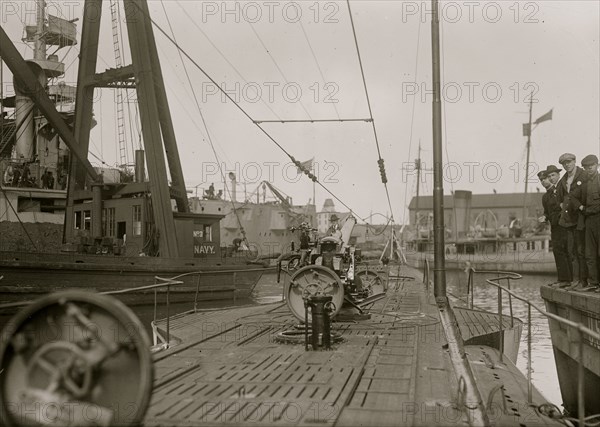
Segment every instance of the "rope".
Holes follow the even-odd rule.
[[[557,420],[561,422],[566,425],[572,425],[571,423],[579,424],[579,419],[577,418],[571,417],[564,415],[561,411],[556,405],[549,403],[545,403],[538,405],[531,405],[542,415],[552,419]],[[594,414],[584,418],[584,426],[595,427],[600,425],[600,414]],[[590,422],[593,420],[598,420],[594,422]]]
[[[367,222],[365,218],[359,215],[341,199],[319,181],[314,175],[304,168],[302,167],[301,162],[297,160],[261,126],[246,112],[242,106],[235,102],[235,100],[225,91],[218,84],[182,47],[159,26],[151,17],[146,14],[147,19],[200,71],[212,82],[229,101],[261,131],[264,135],[282,151],[286,154],[299,169],[303,170],[306,175],[314,182],[344,206],[351,214],[365,222]],[[132,3],[138,8],[140,12],[145,13],[136,3]]]
[[[194,86],[191,81],[191,79],[181,53],[181,50],[178,49],[178,54],[184,70],[189,85],[191,89],[194,100],[203,125],[211,148],[219,169],[223,182],[226,182],[222,165],[218,156],[210,133],[204,116],[200,107]],[[249,246],[249,243],[247,239],[245,230],[242,224],[231,195],[231,191],[227,185],[224,185],[231,201],[233,212],[235,215],[240,228],[244,242]],[[176,41],[174,32],[169,18],[165,8],[163,0],[160,1],[170,30],[174,40]]]
[[[304,36],[316,65],[322,80],[324,84],[327,84],[324,74],[317,59],[316,55],[311,44],[307,34],[301,20],[300,19],[299,23]],[[331,102],[332,105],[336,113],[337,118],[339,119],[340,117],[339,113],[337,109],[336,104],[335,102]]]
[[[411,150],[412,146],[414,126],[414,122],[416,102],[416,97],[413,97],[411,117],[410,133],[409,140],[408,156],[410,157]],[[415,83],[417,80],[420,44],[421,20],[418,20],[419,24],[417,34],[416,56],[415,61],[415,66],[414,77]],[[407,204],[407,195],[408,179],[405,184],[404,204],[403,215],[403,224],[406,224],[405,217],[406,210]],[[421,160],[419,154],[419,165],[419,169],[421,166]],[[409,216],[409,223],[410,221],[410,214]]]
[[[249,82],[229,60],[222,52],[212,41],[208,36],[197,23],[196,21],[190,18],[191,23],[201,32],[213,48],[218,52],[221,57],[234,71],[237,75],[244,83],[248,84]],[[279,116],[261,96],[261,100],[264,105],[275,117],[280,118]],[[179,0],[176,0],[176,3],[184,13],[186,16],[190,17],[193,16],[186,12],[182,5],[180,4]]]
[[[29,240],[33,246],[36,252],[40,252],[24,225],[19,216],[19,215],[13,206],[4,189],[0,184],[0,190],[4,195],[5,199],[9,205],[11,209],[16,216],[18,221]]]
[[[368,92],[365,75],[359,48],[356,32],[349,0],[347,0],[348,11],[354,39],[363,83],[370,117],[375,141],[378,155],[378,163],[383,184],[384,184],[386,196],[392,220],[393,222],[393,210],[387,184],[387,179],[385,171],[384,162],[382,157],[375,124],[373,118],[372,109]]]
[[[279,73],[287,84],[290,83],[281,69],[275,60],[269,49],[268,49],[263,41],[252,24],[253,23],[249,23],[252,30],[262,46],[275,66]],[[298,102],[310,120],[312,117],[307,109],[301,101]]]

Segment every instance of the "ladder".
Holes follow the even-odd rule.
[[[116,110],[117,126],[118,146],[120,166],[125,167],[129,162],[126,140],[126,135],[125,120],[123,106],[123,91],[116,87]],[[116,67],[119,68],[123,66],[122,61],[118,29],[118,4],[117,0],[111,0],[110,3],[111,18],[112,22],[113,46],[114,50]]]
[[[2,153],[5,149],[12,141],[17,129],[16,125],[13,123],[8,125],[4,124],[1,128],[0,133],[0,153]]]

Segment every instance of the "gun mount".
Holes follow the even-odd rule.
[[[361,250],[349,245],[344,245],[340,239],[332,236],[328,236],[316,241],[306,256],[306,265],[293,272],[289,281],[285,286],[284,291],[288,307],[295,317],[304,322],[311,322],[311,314],[305,308],[309,299],[319,296],[327,296],[332,298],[328,306],[330,317],[334,318],[342,310],[352,316],[363,315],[362,307],[384,296],[384,293],[375,295],[371,286],[363,286],[361,275],[356,274],[356,265],[361,259]]]

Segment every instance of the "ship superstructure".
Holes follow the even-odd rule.
[[[0,203],[3,207],[0,221],[21,222],[44,222],[61,224],[64,216],[69,158],[69,149],[48,120],[35,105],[27,89],[18,78],[13,78],[14,95],[5,97],[0,100],[2,104],[0,150],[0,176],[4,190],[0,195]],[[26,61],[27,66],[43,88],[66,124],[72,127],[75,111],[75,87],[64,82],[65,65],[58,57],[76,44],[76,23],[48,13],[45,1],[41,0],[36,3],[35,22],[31,25],[25,25],[22,40],[32,48],[33,58]]]

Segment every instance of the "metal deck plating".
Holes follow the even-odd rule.
[[[465,399],[464,380],[457,376],[449,354],[448,345],[438,308],[426,292],[426,286],[419,280],[394,279],[385,299],[376,302],[370,310],[371,319],[358,322],[333,322],[332,331],[341,334],[344,340],[329,351],[305,351],[303,344],[281,344],[276,339],[278,333],[296,327],[297,321],[290,313],[285,303],[194,313],[171,320],[170,330],[180,343],[155,355],[155,385],[150,407],[144,421],[144,425],[248,425],[316,425],[320,424],[349,425],[463,425],[472,423],[471,410]],[[465,342],[465,350],[491,425],[529,425],[552,424],[550,419],[539,416],[534,407],[546,402],[538,392],[534,392],[533,405],[527,404],[527,382],[506,355],[501,359],[496,348],[470,342],[486,342],[493,346],[499,330],[497,315],[472,310],[455,309],[456,318]],[[517,344],[522,322],[503,318],[505,350],[511,341]],[[402,269],[402,275],[421,279],[418,271]]]

